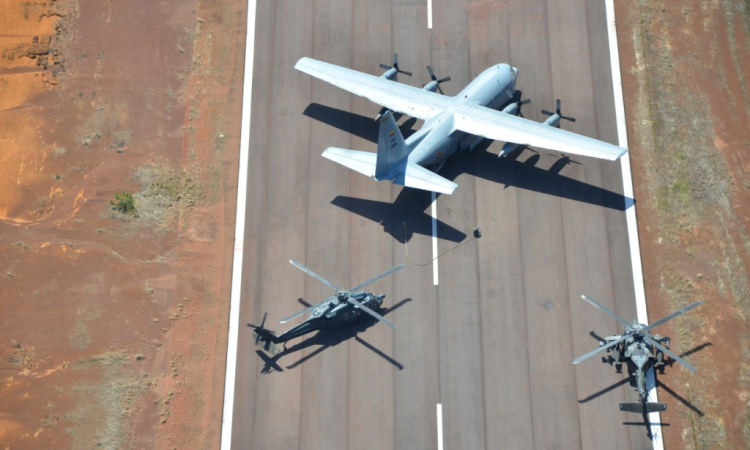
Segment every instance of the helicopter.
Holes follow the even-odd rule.
[[[670,338],[649,334],[650,330],[704,303],[703,301],[696,302],[649,325],[638,323],[635,318],[631,324],[604,306],[583,294],[582,296],[584,300],[615,318],[626,326],[624,334],[609,336],[599,343],[599,348],[584,355],[572,361],[574,365],[603,351],[613,352],[615,365],[621,366],[621,358],[629,359],[637,370],[632,374],[636,379],[636,390],[639,395],[639,402],[628,402],[620,403],[621,411],[638,412],[646,412],[666,411],[666,403],[648,402],[648,395],[645,385],[646,372],[654,359],[656,360],[655,367],[664,366],[663,357],[665,353],[694,373],[696,368],[669,350]]]
[[[310,316],[300,324],[280,334],[276,335],[264,328],[267,313],[266,312],[260,325],[247,324],[254,329],[255,343],[268,352],[275,355],[282,351],[276,344],[284,344],[282,349],[286,350],[286,342],[295,338],[317,330],[334,329],[353,323],[363,318],[367,314],[385,323],[395,330],[397,326],[375,311],[381,306],[385,295],[376,295],[360,289],[405,267],[404,265],[397,266],[347,290],[340,289],[296,260],[290,260],[290,263],[335,291],[335,295],[281,320],[280,323],[285,323],[306,313],[311,312]]]

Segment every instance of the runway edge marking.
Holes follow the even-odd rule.
[[[233,413],[233,403],[235,392],[235,383],[237,360],[239,325],[239,317],[242,271],[244,241],[249,154],[251,106],[254,53],[256,0],[248,0],[246,45],[245,52],[240,144],[240,152],[237,199],[235,237],[234,246],[228,334],[227,356],[220,450],[230,450],[231,446]]]
[[[442,404],[438,403],[437,406],[437,446],[438,450],[443,450],[443,436],[442,413]]]
[[[648,317],[645,296],[645,290],[636,215],[634,204],[634,192],[629,152],[621,158],[621,164],[623,183],[623,193],[626,200],[626,221],[627,225],[637,311],[638,322],[648,324]],[[618,138],[618,143],[621,147],[628,148],[628,144],[619,56],[614,5],[614,0],[605,0],[612,76]],[[656,425],[651,426],[652,441],[654,446],[654,450],[663,450],[664,446],[661,433],[660,418],[659,412],[651,412],[649,416],[649,422]],[[647,373],[646,383],[650,401],[658,402],[653,367]]]

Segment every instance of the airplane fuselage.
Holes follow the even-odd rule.
[[[447,110],[425,122],[423,127],[406,140],[406,144],[411,150],[407,160],[425,167],[440,164],[450,157],[458,152],[466,149],[475,138],[454,128],[454,110],[464,103],[471,103],[493,109],[500,109],[509,103],[513,98],[518,70],[506,64],[498,64],[487,69],[482,73],[453,98],[455,102],[454,108]]]
[[[335,299],[312,310],[311,314],[305,321],[277,336],[277,342],[285,342],[308,333],[318,330],[333,329],[355,322],[366,316],[364,312],[353,304],[347,301],[339,302]],[[379,296],[365,292],[354,292],[349,295],[364,305],[372,309],[378,309],[382,304],[384,295]]]

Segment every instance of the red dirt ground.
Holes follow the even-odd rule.
[[[711,2],[692,0],[629,0],[615,2],[629,138],[649,312],[652,322],[693,301],[704,300],[707,304],[655,330],[671,338],[678,354],[686,353],[699,370],[694,375],[675,363],[657,378],[662,384],[659,400],[668,403],[668,411],[661,415],[666,448],[748,448],[748,436],[743,436],[743,427],[747,427],[750,393],[748,337],[749,325],[747,268],[750,264],[750,246],[746,237],[750,219],[750,196],[748,180],[750,136],[750,105],[746,77],[750,72],[750,4],[732,1]],[[700,133],[704,121],[708,130],[704,139]],[[689,154],[688,165],[679,162]],[[678,201],[669,196],[684,196]]]
[[[0,178],[0,389],[0,447],[7,449],[76,448],[217,448],[219,441],[231,265],[239,135],[242,61],[236,38],[244,35],[243,7],[234,2],[101,2],[0,0],[0,136],[3,174]],[[144,187],[134,176],[144,170],[158,171],[162,202],[156,218],[115,220],[110,202],[117,192],[139,193]]]

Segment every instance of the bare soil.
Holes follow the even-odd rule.
[[[0,0],[0,204],[0,449],[81,448],[217,448],[219,443],[236,189],[242,68],[243,12],[237,2],[178,2],[50,0],[44,1]],[[117,211],[110,202],[122,191],[133,195],[134,211]]]
[[[652,322],[694,301],[704,300],[707,304],[656,329],[660,334],[672,337],[672,348],[692,362],[699,369],[693,374],[675,362],[657,376],[660,386],[659,400],[668,403],[668,411],[661,414],[666,448],[702,449],[707,448],[750,448],[750,418],[747,413],[750,397],[750,295],[747,269],[750,265],[750,242],[747,231],[750,220],[750,84],[750,3],[739,0],[627,0],[615,2],[629,139],[649,313]]]

